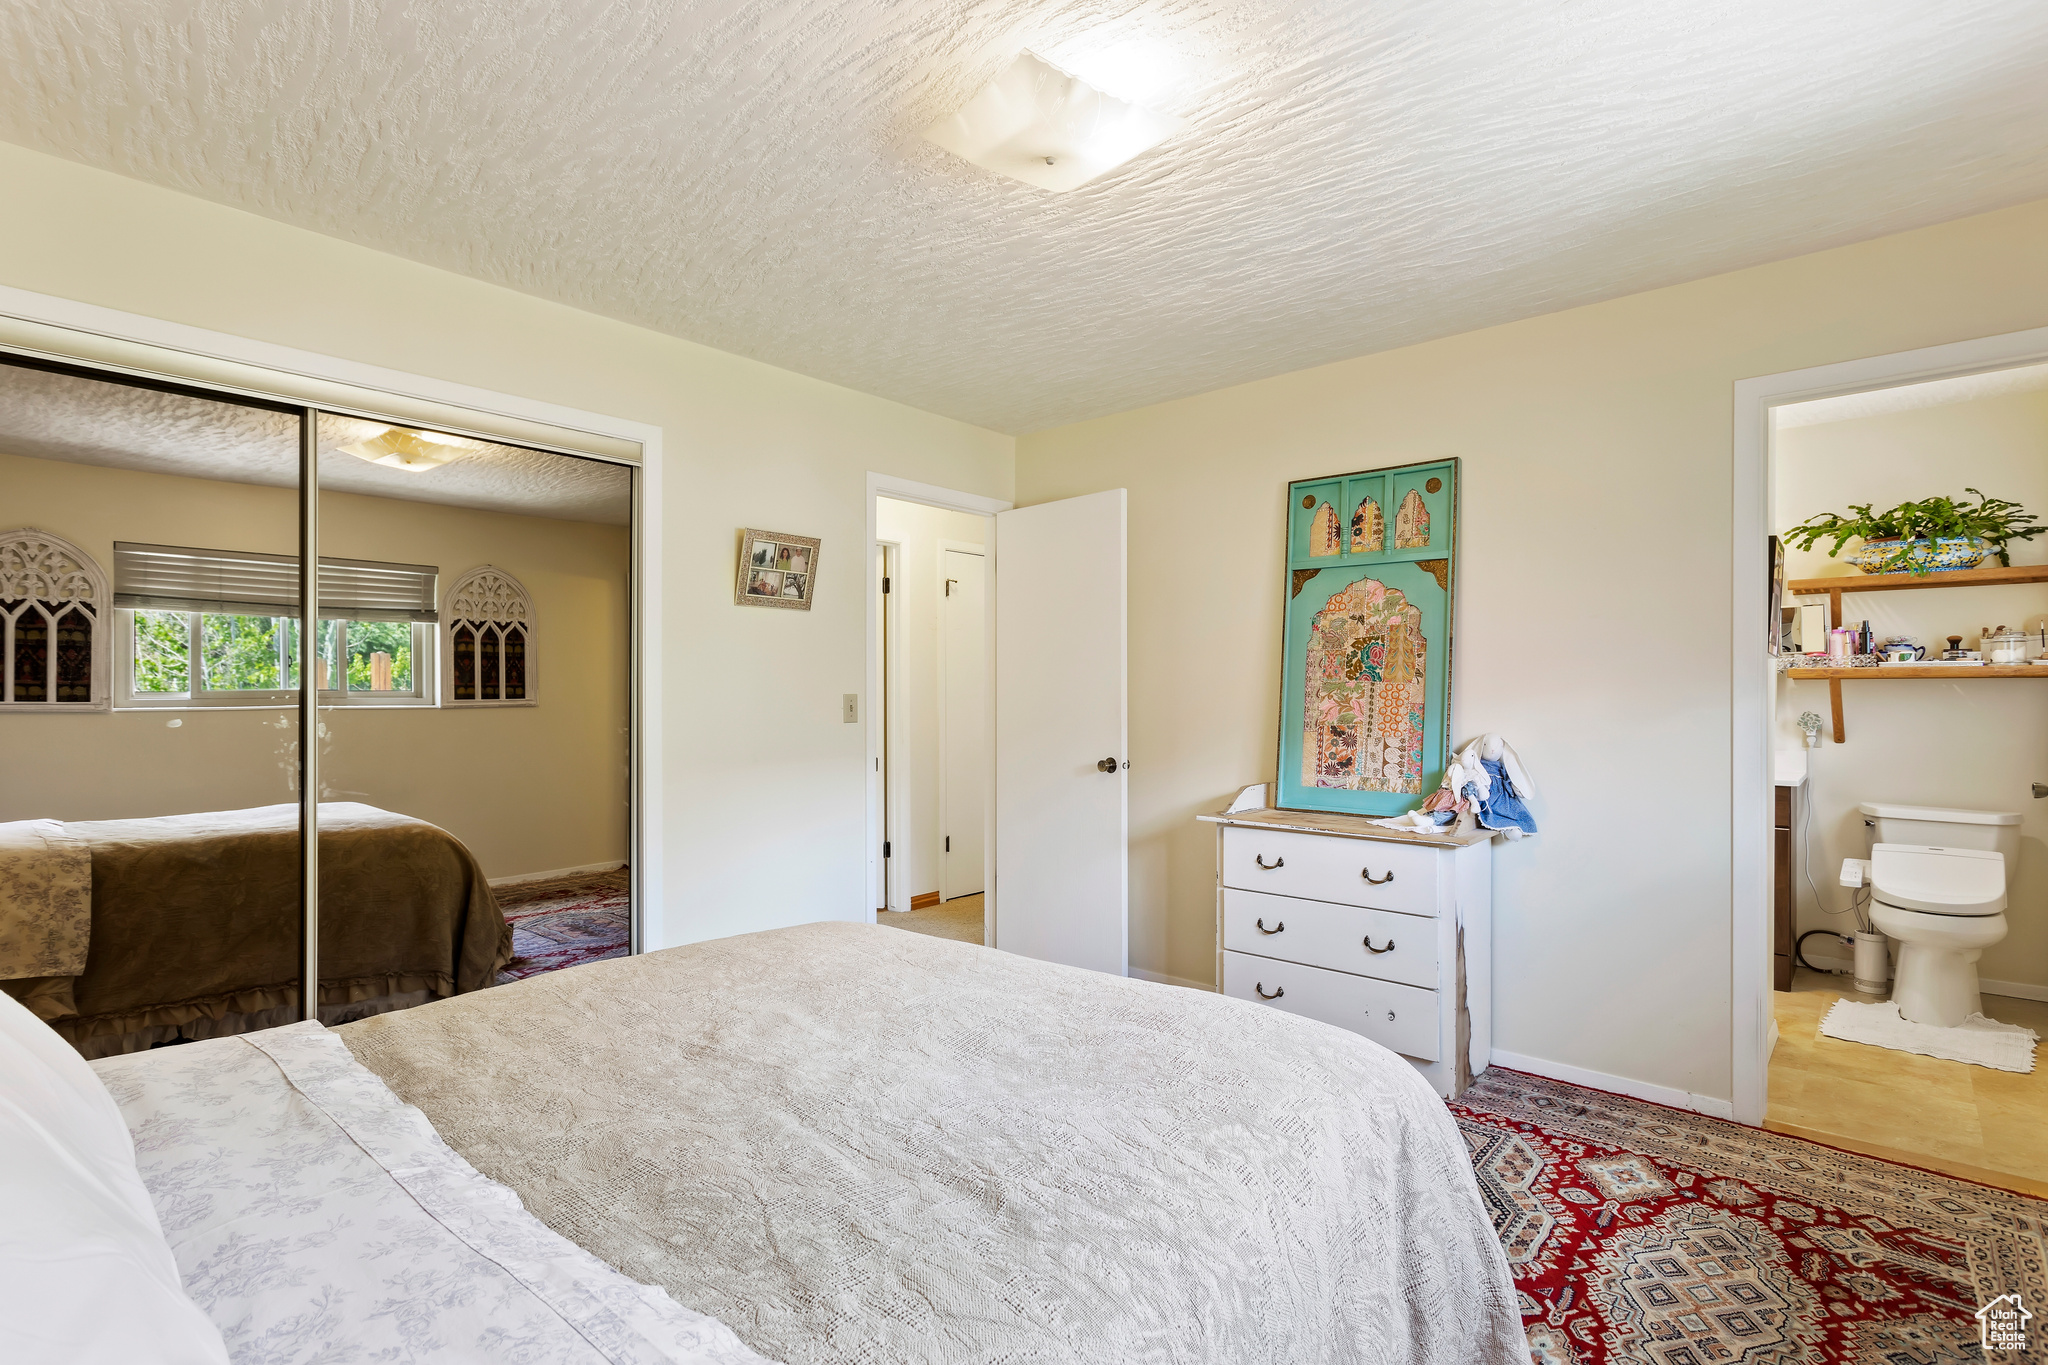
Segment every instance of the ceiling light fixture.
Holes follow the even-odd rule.
[[[452,437],[393,427],[354,443],[338,447],[342,452],[373,463],[414,472],[424,472],[459,458],[474,448],[471,443]]]
[[[1109,95],[1026,51],[955,115],[940,120],[925,132],[926,139],[976,165],[1053,192],[1072,191],[1149,150],[1186,126],[1185,120],[1142,108]]]

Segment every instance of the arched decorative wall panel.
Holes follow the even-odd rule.
[[[110,592],[104,572],[92,557],[65,539],[30,527],[0,533],[0,655],[4,655],[4,668],[0,668],[0,711],[92,712],[108,710],[110,693]]]
[[[461,575],[449,589],[441,615],[447,666],[443,671],[443,704],[450,707],[535,705],[537,692],[534,609],[531,596],[515,575],[486,564]]]

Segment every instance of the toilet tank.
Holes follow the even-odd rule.
[[[1870,843],[1900,844],[1999,852],[2004,858],[2009,879],[2016,871],[2021,816],[2017,813],[1866,803],[1859,806],[1871,834]]]

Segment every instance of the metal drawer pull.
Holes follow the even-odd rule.
[[[1261,933],[1269,935],[1281,932],[1285,929],[1284,921],[1278,921],[1273,929],[1268,929],[1264,926],[1262,916],[1256,922],[1256,927]]]
[[[1264,870],[1274,870],[1284,867],[1284,856],[1279,858],[1272,864],[1265,863],[1261,854],[1255,854],[1255,865]]]
[[[1376,948],[1371,944],[1370,937],[1366,936],[1363,941],[1365,949],[1374,954],[1381,954],[1392,951],[1395,946],[1394,940],[1389,939],[1384,948]]]
[[[1371,878],[1369,866],[1361,869],[1361,876],[1370,885],[1383,885],[1390,882],[1394,879],[1394,873],[1390,870],[1382,877],[1377,879]]]
[[[1257,982],[1254,989],[1260,999],[1271,1000],[1281,998],[1284,994],[1284,987],[1277,987],[1273,993],[1269,994],[1264,991],[1262,982]]]

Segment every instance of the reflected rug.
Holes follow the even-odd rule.
[[[514,930],[514,957],[496,978],[500,984],[583,963],[627,955],[630,945],[630,883],[627,868],[495,888],[499,906]]]
[[[1468,1143],[1480,1187],[1512,1266],[1534,1365],[1921,1365],[2048,1360],[2048,1333],[2034,1330],[2031,1353],[2012,1333],[2027,1334],[2029,1314],[2048,1312],[2048,1202],[1689,1113],[1495,1067],[1450,1107]],[[2003,1349],[1981,1349],[1979,1310],[2008,1332]]]

